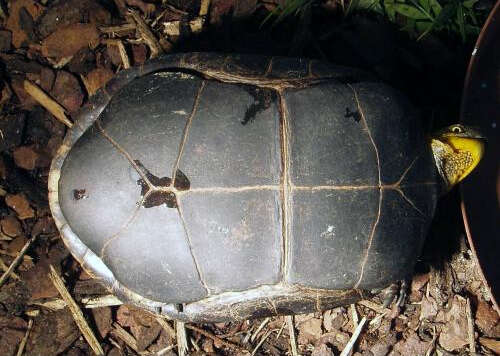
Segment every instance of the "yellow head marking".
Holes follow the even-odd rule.
[[[431,140],[431,146],[438,170],[449,189],[464,179],[477,165],[483,156],[485,147],[485,139],[480,133],[473,129],[462,125],[457,124],[446,128],[436,133]]]

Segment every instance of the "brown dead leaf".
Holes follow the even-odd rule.
[[[27,241],[26,237],[22,236],[19,236],[15,238],[9,243],[7,250],[10,253],[15,254],[19,253]]]
[[[398,352],[402,355],[425,355],[427,350],[430,346],[430,342],[422,341],[414,331],[413,330],[405,339],[401,340],[394,345],[394,350]]]
[[[325,344],[320,344],[320,345],[315,347],[311,354],[311,356],[334,356],[334,354],[330,348]]]
[[[57,311],[45,314],[40,314],[34,321],[30,336],[26,345],[26,350],[25,354],[30,355],[57,355],[66,349],[79,337],[80,333],[68,308],[65,308]]]
[[[46,57],[54,58],[56,61],[66,57],[71,57],[81,49],[89,46],[93,47],[98,44],[99,38],[99,33],[95,24],[90,24],[76,23],[58,29],[42,41],[42,54]]]
[[[23,231],[20,223],[18,219],[13,216],[7,216],[0,221],[2,232],[8,236],[13,237],[19,236]]]
[[[13,195],[9,194],[5,197],[5,201],[7,205],[17,213],[19,219],[23,220],[26,219],[35,217],[35,212],[31,207],[28,201],[23,193]]]
[[[315,345],[318,346],[322,344],[327,344],[332,345],[338,350],[343,350],[347,344],[350,338],[349,334],[340,330],[332,330],[332,331],[324,334],[319,338]]]
[[[457,350],[468,344],[468,335],[466,309],[466,300],[462,297],[455,295],[452,300],[450,309],[444,313],[444,324],[442,332],[440,333],[439,340],[440,345],[446,350],[451,352],[452,351]]]
[[[313,343],[321,337],[322,331],[322,321],[318,318],[312,318],[299,324],[297,328],[299,332],[298,339],[299,344],[306,344]]]
[[[57,71],[56,78],[53,87],[50,93],[53,98],[66,109],[70,113],[77,111],[80,107],[82,105],[84,96],[79,82],[77,78],[73,75],[65,71]]]
[[[495,354],[500,355],[500,340],[482,337],[481,338],[480,336],[479,341],[481,344],[482,345],[494,352]]]
[[[101,308],[95,308],[91,310],[96,326],[100,335],[103,340],[112,328],[112,323],[113,321],[112,316],[112,312],[110,307],[103,307]]]
[[[500,325],[499,323],[500,319],[498,314],[493,308],[490,304],[484,301],[480,300],[477,307],[476,316],[475,314],[476,319],[475,322],[476,324],[486,336],[494,338],[500,338]]]
[[[12,43],[15,48],[21,47],[28,39],[28,35],[25,30],[26,24],[22,20],[21,14],[24,10],[31,16],[32,20],[36,20],[40,16],[44,9],[45,8],[34,0],[14,0],[10,2],[9,16],[7,19],[5,26],[12,34]]]
[[[93,23],[102,24],[109,23],[111,18],[110,13],[99,4],[98,1],[92,0],[67,0],[61,1],[52,2],[47,10],[39,19],[38,31],[43,39],[61,27],[76,23]]]
[[[97,91],[99,89],[105,85],[114,75],[114,73],[112,70],[105,68],[97,68],[92,71],[86,76],[84,81],[87,91],[90,96],[94,95]]]
[[[432,320],[437,314],[439,310],[439,306],[435,300],[432,296],[427,297],[425,294],[422,298],[420,306],[421,307],[419,320]]]
[[[335,329],[340,329],[344,324],[347,320],[345,316],[346,311],[344,307],[339,307],[334,309],[324,312],[323,317],[323,326],[326,331],[329,332]]]
[[[19,344],[24,335],[27,324],[24,320],[19,317],[11,316],[0,316],[0,355],[5,356],[15,356]]]
[[[10,31],[2,30],[0,32],[0,52],[5,52],[10,50],[11,49],[12,39],[12,34]]]
[[[14,163],[19,167],[28,170],[32,170],[37,167],[36,163],[39,158],[39,154],[34,150],[33,146],[20,146],[15,149],[13,153]]]

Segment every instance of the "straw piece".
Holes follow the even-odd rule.
[[[105,354],[96,337],[95,336],[84,317],[82,312],[66,288],[62,279],[57,273],[55,269],[52,265],[49,265],[50,270],[49,277],[56,288],[68,306],[74,319],[76,323],[83,335],[85,339],[92,349],[96,355],[100,356]]]
[[[29,319],[28,326],[25,334],[19,346],[16,356],[22,356],[24,351],[25,346],[27,342],[28,337],[31,330],[32,329],[33,321],[32,319]]]
[[[368,318],[364,317],[363,317],[354,331],[349,341],[341,353],[340,356],[345,356],[349,355],[349,354],[358,338]]]
[[[57,119],[68,127],[70,128],[74,125],[68,118],[65,113],[65,109],[58,103],[53,99],[46,94],[43,90],[36,85],[25,79],[24,84],[24,88],[26,92],[30,95],[41,105],[48,111]]]
[[[7,269],[2,275],[0,278],[0,286],[2,286],[9,276],[14,270],[21,261],[27,250],[35,239],[36,239],[36,236],[34,236],[29,240],[27,241],[21,250]]]

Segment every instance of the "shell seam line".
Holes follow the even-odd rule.
[[[357,289],[361,283],[364,273],[365,268],[368,260],[369,254],[373,241],[375,234],[376,229],[380,220],[382,203],[383,193],[381,175],[381,170],[380,159],[378,149],[372,135],[369,127],[363,110],[356,91],[352,85],[348,84],[353,92],[355,101],[362,121],[366,129],[367,133],[375,152],[378,174],[379,198],[378,205],[378,209],[376,217],[371,229],[366,249],[361,263],[358,281],[355,284],[353,288]]]
[[[125,157],[143,180],[144,180],[150,189],[153,189],[154,187],[150,181],[148,179],[144,173],[135,162],[130,154],[116,141],[106,132],[98,120],[95,121],[97,127],[102,135]]]
[[[177,210],[179,214],[183,228],[188,246],[194,265],[200,281],[206,291],[208,296],[210,295],[210,291],[207,284],[201,271],[201,267],[199,263],[193,248],[191,237],[187,228],[186,223],[184,217],[180,199],[177,199]]]
[[[149,194],[149,192],[138,202],[137,206],[132,214],[123,225],[124,226],[121,226],[117,232],[109,237],[101,249],[99,257],[103,260],[105,256],[105,251],[110,244],[115,240],[120,237],[120,236],[123,232],[127,230],[131,223],[135,220],[139,213],[141,207],[145,200]]]
[[[179,151],[173,168],[171,186],[173,187],[175,186],[176,174],[177,170],[178,170],[181,158],[184,148],[186,141],[187,143],[188,133],[190,128],[194,117],[197,112],[201,95],[202,92],[205,86],[206,82],[204,79],[199,86],[193,105],[190,115],[187,120],[184,130],[182,140],[179,147]]]
[[[290,183],[289,166],[290,162],[289,153],[289,141],[288,114],[285,99],[282,91],[278,91],[279,102],[280,106],[280,139],[281,153],[282,175],[280,184],[281,188],[282,208],[282,259],[280,264],[281,268],[281,281],[285,281],[287,273],[289,261],[289,250],[290,216],[291,212],[290,205]]]

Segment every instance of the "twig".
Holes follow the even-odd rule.
[[[346,356],[349,354],[358,338],[362,330],[365,323],[366,323],[367,319],[366,317],[363,317],[354,331],[349,341],[341,353],[340,356]]]
[[[178,348],[177,346],[179,356],[184,356],[187,354],[188,348],[187,337],[186,332],[185,323],[180,321],[175,321],[176,336],[177,342]]]
[[[298,356],[297,345],[295,334],[295,330],[293,316],[289,315],[288,314],[285,318],[288,328],[289,333],[292,356]]]
[[[36,236],[34,236],[29,240],[27,241],[21,250],[15,258],[8,268],[2,275],[0,278],[0,286],[2,286],[4,282],[8,279],[9,276],[14,270],[23,258],[23,257],[27,250],[36,238]]]
[[[82,298],[81,302],[84,306],[86,308],[91,308],[89,309],[111,306],[116,306],[124,304],[116,296],[112,295],[101,295],[103,296],[87,297]]]
[[[36,85],[25,79],[24,84],[24,88],[26,92],[30,95],[41,105],[48,111],[57,119],[68,127],[70,128],[74,125],[68,118],[65,113],[65,109],[61,105],[51,98],[40,88]]]
[[[251,354],[251,356],[254,356],[257,351],[265,341],[270,335],[272,332],[272,330],[270,330],[266,332],[254,349]]]
[[[222,339],[211,333],[197,327],[190,325],[185,325],[185,328],[195,331],[201,334],[231,349],[236,350],[242,352],[244,351],[241,347],[237,345]]]
[[[170,345],[158,351],[155,355],[157,356],[161,356],[163,355],[174,348],[178,346],[175,344],[172,345]]]
[[[163,318],[157,315],[156,320],[162,327],[167,333],[169,335],[171,339],[175,340],[176,338],[176,333],[174,328],[170,326],[170,324]]]
[[[161,46],[156,38],[148,26],[143,20],[137,12],[129,8],[129,13],[131,17],[136,24],[138,30],[142,37],[150,48],[151,52],[151,58],[154,58],[161,54],[163,54],[163,50]]]
[[[129,333],[118,324],[118,323],[114,322],[113,325],[114,329],[111,332],[123,341],[136,352],[139,353],[137,344],[137,340]]]
[[[111,45],[119,47],[118,48],[121,59],[122,60],[123,68],[126,69],[130,68],[130,62],[124,46],[121,40],[115,39],[108,39],[103,41],[104,44]]]
[[[83,335],[85,339],[88,343],[96,355],[104,355],[103,350],[97,339],[92,331],[84,317],[82,312],[66,288],[62,279],[57,273],[55,269],[52,265],[49,265],[50,270],[49,277],[56,288],[68,306],[74,319],[76,323]]]
[[[387,314],[391,313],[391,309],[383,307],[384,306],[375,303],[368,300],[362,300],[356,303],[359,304],[363,306],[373,310],[380,314]],[[403,314],[399,314],[397,317],[401,319],[405,320],[409,319],[404,315]]]
[[[281,335],[283,331],[286,324],[286,322],[283,322],[281,327],[278,332],[276,336],[276,340],[279,339],[279,338]]]
[[[29,319],[28,326],[24,336],[19,346],[16,356],[21,356],[23,355],[24,349],[28,339],[30,331],[31,331],[33,323],[33,319]]]
[[[9,267],[5,264],[1,258],[0,259],[0,269],[5,272],[7,271]],[[11,272],[11,277],[17,280],[19,280],[20,279],[18,275],[14,272]]]
[[[253,343],[255,340],[258,334],[265,326],[268,323],[270,319],[269,317],[264,319],[256,330],[251,337],[250,340]]]
[[[476,353],[475,337],[473,320],[472,315],[470,300],[467,296],[466,301],[466,312],[468,329],[468,333],[469,351],[472,354]]]
[[[67,303],[62,299],[56,298],[58,299],[45,300],[47,301],[40,302],[36,302],[36,301],[30,304],[39,306],[52,310],[59,310],[64,309],[67,305]]]
[[[99,27],[100,32],[108,34],[112,36],[118,36],[126,34],[129,32],[133,31],[137,28],[135,23],[126,23],[121,25],[115,26],[107,26]]]
[[[357,327],[359,323],[359,319],[356,308],[355,309],[355,304],[351,304],[350,306],[351,308],[351,312],[353,320],[353,325],[355,329]]]

